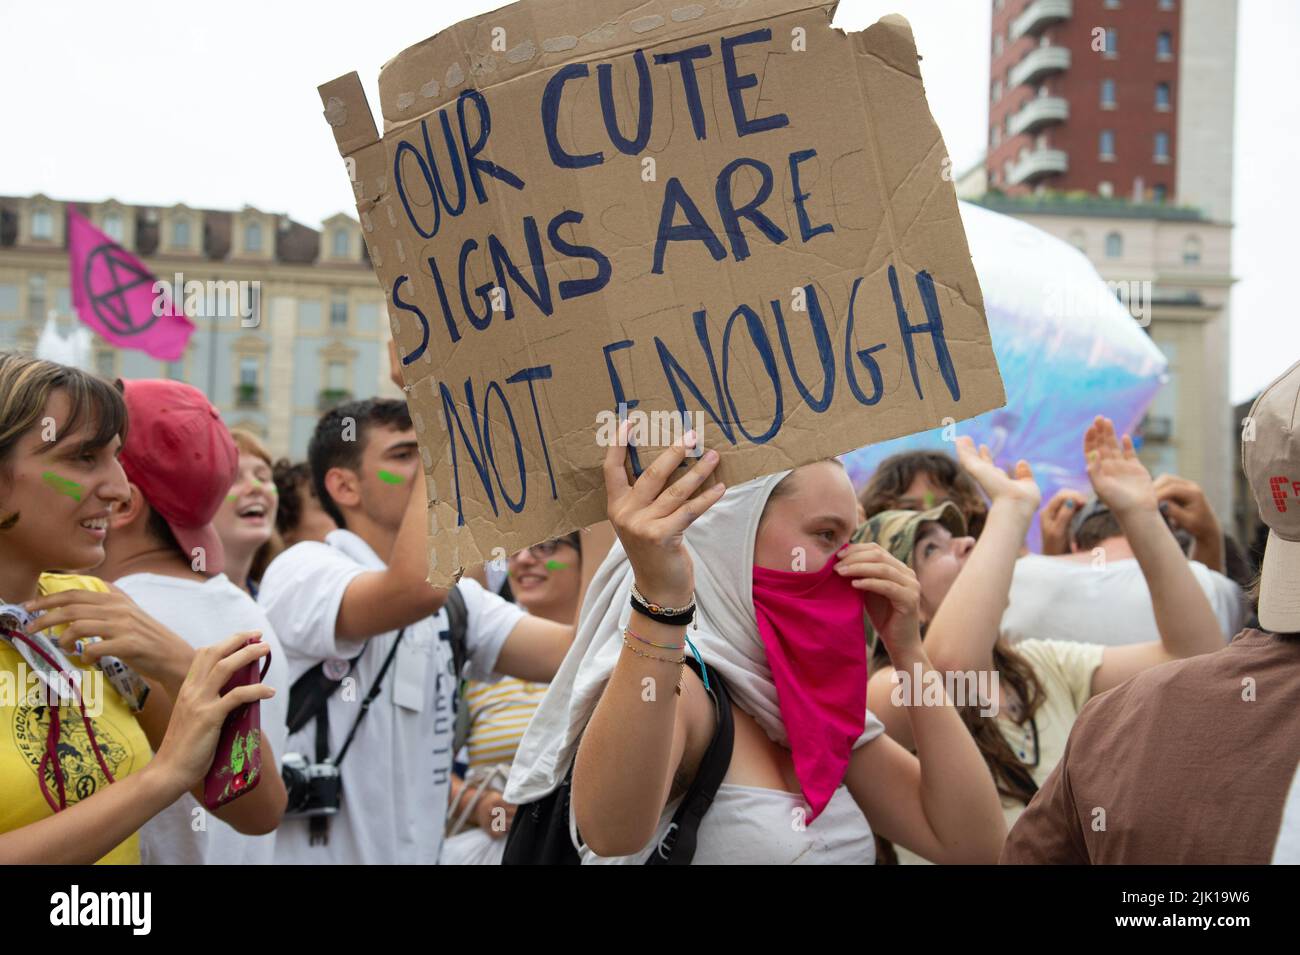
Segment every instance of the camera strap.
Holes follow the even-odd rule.
[[[405,632],[405,626],[399,632],[370,690],[362,702],[360,710],[338,755],[333,761],[335,766],[340,766],[362,721],[367,714],[371,704],[378,695],[382,686],[382,682],[394,659]]]
[[[298,729],[314,714],[316,727],[315,736],[315,761],[319,763],[329,760],[329,735],[328,698],[341,681],[330,681],[331,685],[323,682],[319,672],[323,665],[319,665],[298,681],[292,690],[302,689],[297,699],[292,691],[290,703],[290,730],[294,730],[294,722],[298,720]],[[383,679],[391,665],[405,632],[403,627],[399,632],[370,690],[362,702],[361,708],[337,757],[333,762],[336,767],[340,766],[363,718],[380,690]],[[328,843],[329,816],[312,816],[309,821],[309,845],[323,845]],[[351,672],[365,651],[348,660],[347,673]],[[315,682],[309,685],[304,682],[315,674]]]

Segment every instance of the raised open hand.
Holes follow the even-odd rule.
[[[1154,511],[1158,509],[1157,494],[1150,474],[1138,458],[1129,434],[1124,435],[1121,443],[1110,420],[1098,415],[1084,436],[1084,450],[1089,477],[1098,496],[1117,517],[1147,509]]]
[[[1041,499],[1041,491],[1035,481],[1032,470],[1028,462],[1022,459],[1017,462],[1013,474],[1009,475],[996,464],[987,446],[981,445],[977,451],[971,438],[964,436],[957,438],[956,449],[959,463],[977,482],[993,502],[1004,499],[1025,507],[1031,515],[1037,508]]]
[[[688,432],[644,470],[634,483],[629,483],[625,465],[628,422],[621,422],[616,442],[606,451],[603,469],[607,495],[607,515],[627,553],[635,575],[636,587],[647,599],[666,606],[680,607],[688,604],[693,594],[693,568],[683,538],[686,528],[724,495],[724,485],[716,482],[697,496],[691,497],[715,469],[719,459],[716,450],[709,449],[680,479],[665,488],[668,480],[697,440],[694,431]]]

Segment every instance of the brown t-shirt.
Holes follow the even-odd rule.
[[[1062,759],[1010,833],[1000,860],[1005,864],[1269,864],[1288,791],[1300,755],[1300,638],[1246,629],[1222,650],[1153,668],[1089,702],[1074,725]]]

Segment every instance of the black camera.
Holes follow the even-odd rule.
[[[341,790],[340,768],[329,761],[311,762],[301,753],[286,753],[281,760],[282,777],[288,796],[285,814],[289,816],[310,817],[329,816],[339,813]]]

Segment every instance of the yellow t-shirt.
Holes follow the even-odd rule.
[[[54,814],[42,793],[37,774],[46,747],[51,714],[43,693],[29,703],[28,694],[40,682],[38,677],[31,675],[25,660],[8,640],[0,639],[0,832],[12,831]],[[130,709],[108,682],[97,677],[92,678],[102,689],[102,713],[89,717],[101,754],[117,781],[144,767],[153,756],[148,739]],[[109,784],[90,745],[88,734],[75,700],[60,708],[60,732],[57,747],[68,806],[93,794]],[[46,573],[40,577],[39,594],[44,595],[75,589],[108,592],[108,586],[97,577]],[[133,834],[98,861],[102,864],[139,864],[140,858],[138,834]],[[57,800],[57,784],[52,770],[46,765],[46,788]],[[94,668],[82,665],[74,656],[69,660],[89,674]],[[89,713],[94,701],[87,694],[86,705]],[[89,689],[92,680],[84,680],[83,687]]]
[[[1028,764],[1034,764],[1034,726],[1037,728],[1037,765],[1031,765],[1030,774],[1040,788],[1061,759],[1073,724],[1090,697],[1093,674],[1101,664],[1105,646],[1068,641],[1030,639],[1015,643],[1014,647],[1031,666],[1042,687],[1043,697],[1032,723],[1018,724],[1003,716],[998,718],[998,726],[1014,754]],[[1001,801],[1008,832],[1026,808],[1025,804],[1004,796]],[[923,859],[899,845],[896,849],[900,864],[929,864]]]
[[[505,677],[494,683],[470,682],[465,691],[465,702],[469,709],[470,728],[467,746],[469,765],[473,767],[512,763],[525,730],[547,690],[547,684],[529,682],[513,677]]]

